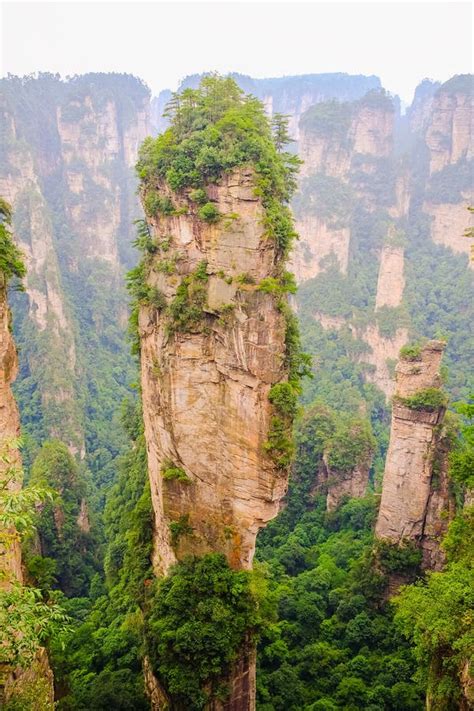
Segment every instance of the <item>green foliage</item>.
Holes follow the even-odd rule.
[[[180,94],[174,94],[167,108],[166,114],[170,120],[170,127],[155,139],[146,139],[141,148],[136,170],[147,192],[148,186],[156,186],[157,181],[164,181],[175,192],[187,188],[204,191],[207,184],[218,182],[222,175],[242,166],[252,166],[255,172],[256,193],[261,196],[265,210],[264,222],[269,236],[274,239],[281,254],[286,255],[295,236],[292,218],[286,204],[295,188],[295,175],[299,162],[297,157],[281,150],[284,122],[280,116],[277,134],[278,147],[275,143],[270,123],[260,102],[252,96],[245,96],[232,79],[212,75],[203,78],[198,89],[186,89]],[[219,218],[214,204],[206,203],[199,211],[200,218],[211,221]],[[199,192],[199,201],[203,198]]]
[[[180,481],[187,483],[191,482],[184,469],[175,465],[171,460],[166,460],[163,465],[161,470],[162,476],[164,480],[169,481],[173,480]]]
[[[67,629],[68,618],[63,609],[53,596],[44,595],[42,590],[21,585],[11,572],[8,564],[0,568],[0,628],[2,633],[0,648],[0,665],[12,668],[19,666],[23,668],[30,666],[40,646],[55,637],[61,636]],[[52,491],[44,486],[31,486],[25,489],[21,488],[23,476],[16,452],[19,442],[15,440],[3,440],[0,452],[0,462],[2,470],[2,476],[0,484],[0,550],[3,555],[35,530],[36,508],[39,504],[51,501]]]
[[[244,285],[253,285],[255,284],[255,280],[253,276],[248,273],[244,273],[239,275],[236,278],[237,283]],[[222,278],[226,276],[225,275],[224,272]]]
[[[461,697],[461,675],[472,654],[473,643],[474,599],[474,585],[472,525],[472,512],[467,511],[465,515],[457,518],[451,524],[446,539],[448,543],[447,549],[450,553],[448,565],[442,572],[429,572],[425,580],[403,588],[394,602],[396,609],[395,621],[405,636],[412,641],[419,669],[416,675],[428,685],[428,693],[433,709],[453,711],[459,708]]]
[[[133,246],[143,253],[152,254],[156,253],[158,250],[158,246],[153,239],[147,222],[143,219],[139,219],[134,221],[137,231],[136,238],[133,243]]]
[[[193,527],[189,524],[189,513],[181,516],[177,521],[173,521],[169,523],[169,527],[171,535],[171,541],[173,546],[177,546],[181,537],[184,536],[191,535],[194,531]]]
[[[350,103],[341,103],[337,101],[330,101],[326,102],[318,102],[304,113],[301,119],[301,127],[321,137],[333,137],[344,138],[347,134],[350,124],[352,109]]]
[[[250,573],[243,571],[236,572],[230,569],[223,555],[209,554],[199,558],[190,558],[176,565],[165,579],[157,582],[153,595],[148,599],[145,621],[145,634],[147,650],[154,671],[172,697],[177,708],[193,710],[202,709],[210,699],[225,698],[228,690],[223,685],[223,679],[242,646],[250,641],[261,623],[256,601],[252,591]]]
[[[286,293],[296,293],[297,287],[294,275],[291,272],[285,271],[277,277],[267,277],[261,280],[258,285],[258,290],[267,293],[274,294],[280,296]],[[247,281],[246,283],[251,283]]]
[[[380,109],[391,112],[394,112],[394,107],[392,99],[384,89],[373,89],[366,94],[357,102],[359,106],[366,106],[375,109]]]
[[[291,464],[294,452],[294,446],[291,434],[291,424],[288,417],[284,419],[274,415],[271,420],[267,438],[263,446],[264,450],[269,454],[279,469],[287,470]]]
[[[205,190],[201,188],[190,190],[189,195],[189,199],[198,204],[202,205],[208,202],[208,198],[207,194]]]
[[[184,277],[177,289],[176,295],[169,305],[167,311],[169,319],[167,326],[170,333],[179,332],[187,332],[199,327],[204,316],[203,310],[207,300],[207,289],[206,285],[208,280],[207,269],[207,261],[201,261],[194,271],[186,277]]]
[[[376,310],[375,319],[381,336],[388,339],[394,338],[398,329],[409,325],[409,320],[405,308],[402,306],[396,307],[382,306]]]
[[[388,574],[399,573],[412,576],[419,573],[422,557],[422,553],[412,541],[403,541],[399,546],[386,541],[377,541],[374,554],[378,564],[384,572]]]
[[[376,442],[372,432],[370,422],[365,418],[348,417],[340,416],[337,420],[334,431],[328,439],[326,446],[329,467],[339,472],[348,472],[354,469],[354,466],[366,462],[370,462],[376,446]]]
[[[405,397],[395,396],[393,401],[411,409],[430,412],[434,412],[442,407],[446,407],[448,401],[446,395],[441,389],[435,388],[426,388],[428,389],[419,390],[411,396]]]
[[[21,443],[20,439],[11,438],[2,440],[0,448],[0,464],[2,472],[0,483],[0,549],[7,549],[12,545],[16,544],[26,535],[34,531],[36,520],[36,506],[49,502],[53,499],[53,491],[47,487],[31,485],[27,487],[22,486],[24,478],[17,451]],[[5,570],[0,570],[0,582],[6,578]]]
[[[455,442],[450,453],[450,476],[456,481],[463,484],[468,489],[474,489],[474,396],[471,396],[469,402],[463,402],[453,403],[454,410],[462,417],[462,421],[459,438]]]
[[[0,272],[7,283],[13,276],[22,279],[26,274],[26,268],[24,264],[22,253],[14,243],[10,229],[12,216],[10,205],[4,199],[0,197]]]
[[[461,93],[466,93],[471,96],[474,90],[473,81],[473,74],[460,74],[454,76],[443,84],[441,86],[438,90],[439,93],[446,93],[450,94]]]
[[[107,711],[111,708],[126,711],[147,711],[149,704],[145,696],[142,665],[142,614],[140,608],[144,603],[147,586],[152,579],[151,561],[153,518],[150,490],[148,483],[146,446],[144,441],[141,407],[129,401],[123,408],[122,419],[129,443],[128,449],[119,462],[118,480],[110,490],[105,511],[106,535],[108,542],[105,560],[106,588],[97,577],[91,586],[91,599],[78,598],[65,601],[68,613],[74,619],[74,627],[66,642],[65,651],[59,644],[54,644],[51,651],[56,683],[61,692],[57,707],[61,711]]]
[[[298,218],[308,214],[315,215],[333,228],[337,229],[347,226],[354,204],[354,195],[351,187],[340,179],[323,173],[317,173],[302,180],[301,188],[293,200],[293,207]]]
[[[174,214],[175,208],[171,200],[168,196],[162,196],[154,190],[148,189],[145,193],[143,203],[146,214],[150,217],[155,217],[159,214],[168,215]]]
[[[274,407],[277,413],[285,417],[294,418],[297,411],[297,394],[293,386],[287,382],[275,384],[270,390],[268,398]]]
[[[51,581],[53,589],[59,587],[68,597],[87,595],[92,577],[98,569],[99,562],[96,554],[98,542],[92,522],[92,530],[83,530],[79,525],[78,521],[82,506],[87,506],[87,485],[67,447],[61,442],[55,440],[45,442],[34,461],[31,472],[31,485],[46,486],[55,493],[54,499],[43,506],[38,516],[36,527],[36,535],[44,561],[41,565],[36,554],[36,545],[32,542],[26,546],[26,560],[28,572],[39,585],[44,586],[48,577]],[[50,561],[54,562],[54,573],[51,565]],[[89,510],[87,517],[92,516]]]
[[[0,590],[0,627],[2,631],[2,643],[0,649],[0,664],[5,665],[27,667],[31,664],[38,649],[53,637],[62,635],[67,631],[68,618],[63,608],[52,600],[44,601],[42,592],[34,588],[23,586],[18,583],[13,583],[6,589]]]
[[[209,223],[214,223],[218,222],[221,216],[218,209],[214,203],[208,202],[199,208],[198,212],[199,218]]]
[[[113,102],[119,137],[135,119],[150,94],[143,82],[129,75],[107,74],[90,74],[63,80],[57,75],[41,73],[34,76],[3,78],[0,89],[2,162],[9,173],[16,163],[35,165],[35,180],[25,184],[15,198],[14,233],[31,246],[32,232],[51,235],[45,258],[28,277],[29,286],[46,295],[46,283],[53,285],[64,314],[59,330],[53,326],[56,316],[49,314],[45,328],[40,330],[31,315],[27,295],[13,294],[11,300],[15,338],[19,353],[19,375],[14,385],[15,396],[19,405],[25,439],[24,462],[28,469],[41,443],[53,433],[78,450],[85,448],[85,462],[99,488],[98,507],[103,505],[104,487],[115,475],[114,460],[123,448],[117,425],[117,413],[122,399],[130,392],[129,383],[137,377],[122,322],[126,299],[121,270],[135,259],[130,224],[137,215],[134,180],[122,156],[110,157],[97,168],[110,185],[110,189],[99,185],[90,168],[74,154],[67,170],[82,179],[83,193],[75,195],[66,184],[57,116],[86,109],[88,119],[80,125],[82,146],[86,151],[96,140],[94,121]],[[85,250],[90,256],[94,251],[94,225],[110,212],[112,204],[120,221],[113,221],[120,271],[105,259],[84,258]],[[101,137],[97,149],[106,148]],[[46,173],[39,168],[45,165],[51,166]]]
[[[399,355],[400,359],[407,361],[421,361],[422,345],[417,343],[415,344],[408,344],[404,346],[400,349]]]
[[[257,558],[266,560],[270,570],[270,594],[277,604],[278,619],[264,627],[258,650],[257,707],[274,711],[298,711],[302,709],[348,709],[365,711],[369,708],[404,711],[419,711],[423,704],[423,686],[411,680],[417,666],[408,645],[394,625],[392,609],[383,603],[384,577],[374,569],[372,557],[373,539],[372,528],[376,514],[376,502],[372,497],[346,502],[335,513],[325,514],[324,500],[303,494],[303,489],[294,480],[290,487],[288,507],[258,538]],[[316,466],[330,432],[325,408],[319,405],[297,438],[298,446],[295,467],[299,481],[308,477],[308,487],[313,486]]]
[[[449,203],[456,204],[465,200],[465,193],[469,193],[471,189],[474,165],[473,161],[464,160],[455,164],[450,164],[433,174],[430,179],[426,191],[426,197],[430,202],[437,203]]]
[[[279,301],[279,308],[285,319],[285,365],[288,370],[288,381],[298,390],[300,381],[303,377],[311,377],[311,368],[312,360],[310,355],[302,351],[299,324],[297,318],[291,309],[285,301]]]

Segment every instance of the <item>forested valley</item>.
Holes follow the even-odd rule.
[[[197,710],[220,711],[453,711],[473,708],[474,590],[474,428],[472,75],[458,75],[443,83],[424,79],[405,111],[375,75],[319,74],[263,80],[240,75],[192,75],[177,90],[152,98],[146,83],[129,74],[88,74],[67,78],[45,74],[0,79],[0,630],[0,705],[7,711]]]

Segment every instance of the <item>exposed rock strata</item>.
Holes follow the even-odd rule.
[[[324,270],[322,263],[325,258],[333,254],[336,258],[341,273],[346,274],[349,260],[350,232],[348,227],[336,228],[314,215],[306,215],[296,222],[296,228],[301,240],[297,245],[291,259],[291,268],[296,278],[299,283],[315,277]]]
[[[362,498],[367,492],[369,481],[369,474],[372,458],[370,457],[359,462],[351,472],[343,472],[333,471],[330,466],[327,457],[324,456],[320,473],[317,478],[327,490],[326,507],[329,512],[337,509],[343,500],[347,498]]]
[[[471,159],[474,155],[474,149],[472,138],[474,100],[472,77],[471,78],[471,89],[464,91],[449,88],[450,81],[438,90],[433,99],[430,119],[426,132],[426,143],[430,152],[430,174],[437,172],[447,165],[456,163],[463,159]]]
[[[447,480],[446,449],[444,444],[441,425],[445,412],[444,407],[414,410],[404,405],[402,401],[394,399],[389,449],[387,453],[381,502],[376,527],[377,537],[398,545],[411,540],[423,550],[423,562],[426,567],[439,568],[443,561],[438,548],[440,538],[446,530],[453,508]],[[439,370],[445,343],[438,341],[429,341],[424,347],[418,360],[412,361],[401,360],[396,369],[397,381],[396,398],[407,398],[422,390],[440,387]]]
[[[221,213],[234,213],[239,216],[228,224],[209,225],[191,216],[192,204],[183,199],[191,214],[177,217],[161,217],[153,223],[153,231],[156,238],[163,234],[172,236],[172,251],[167,257],[177,256],[177,274],[168,277],[152,267],[149,282],[164,293],[168,302],[172,300],[183,277],[190,274],[204,261],[207,265],[206,298],[202,326],[185,333],[169,333],[165,319],[159,317],[155,308],[143,307],[140,313],[141,367],[144,417],[155,524],[154,560],[156,573],[164,574],[175,560],[189,553],[224,552],[233,567],[251,567],[257,531],[277,513],[288,482],[264,450],[272,413],[268,395],[272,385],[286,378],[282,358],[285,348],[285,323],[272,295],[261,292],[253,284],[239,284],[237,277],[244,272],[255,285],[272,273],[276,257],[274,244],[265,237],[261,223],[262,207],[253,190],[253,174],[249,171],[237,171],[210,191]],[[162,471],[168,461],[183,469],[190,482],[163,480]],[[172,545],[169,524],[185,518],[192,529]]]
[[[423,206],[423,211],[431,217],[431,237],[434,243],[448,247],[455,252],[461,253],[470,254],[470,241],[463,235],[466,229],[474,226],[474,217],[466,208],[474,203],[474,192],[470,195],[466,194],[461,202],[457,203],[442,203],[438,204],[427,201]],[[472,261],[468,261],[472,269],[474,265]]]
[[[374,367],[372,370],[367,372],[365,376],[368,382],[372,382],[379,387],[387,397],[391,397],[395,389],[395,382],[392,370],[394,362],[397,358],[401,347],[407,343],[408,337],[408,332],[406,328],[401,328],[397,329],[392,337],[386,337],[381,334],[377,325],[369,325],[364,330],[360,331],[353,329],[353,334],[360,338],[369,346],[369,350],[360,357],[360,360]]]

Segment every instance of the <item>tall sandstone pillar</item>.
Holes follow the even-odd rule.
[[[449,449],[442,425],[445,414],[445,404],[430,397],[428,391],[437,392],[441,382],[439,370],[445,343],[438,341],[430,341],[417,353],[401,358],[396,369],[396,392],[394,396],[390,442],[386,460],[381,501],[376,527],[376,536],[397,545],[409,542],[414,543],[423,550],[423,567],[429,569],[441,569],[443,562],[442,552],[439,548],[439,542],[454,511],[454,504],[449,492],[447,456]]]
[[[188,214],[159,217],[152,221],[153,238],[158,241],[165,234],[171,241],[165,260],[176,263],[176,272],[170,275],[160,271],[158,256],[151,266],[147,283],[164,295],[168,305],[182,292],[184,282],[201,304],[201,317],[184,331],[178,330],[151,305],[140,309],[141,377],[144,419],[155,522],[154,565],[157,574],[165,576],[171,565],[188,554],[224,553],[233,569],[251,568],[258,530],[276,515],[287,486],[287,472],[281,470],[265,450],[273,412],[269,397],[271,386],[285,379],[285,319],[272,294],[259,290],[258,285],[273,273],[276,260],[275,244],[264,234],[262,201],[254,195],[254,172],[243,168],[222,179],[218,185],[208,187],[208,193],[221,213],[239,216],[227,223],[207,224],[193,215],[194,207],[187,197],[172,196],[178,212],[184,208]],[[255,654],[249,653],[237,666],[228,709],[253,709],[255,702]],[[173,540],[173,525],[183,524],[183,534]],[[166,471],[181,470],[182,478],[167,478]],[[162,185],[159,194],[166,194],[166,186]]]

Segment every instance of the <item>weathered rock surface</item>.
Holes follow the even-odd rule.
[[[408,408],[396,399],[393,405],[392,422],[389,448],[387,453],[381,501],[376,527],[376,537],[398,544],[408,541],[414,542],[422,548],[424,567],[439,567],[443,561],[438,548],[440,538],[446,530],[453,508],[451,497],[448,490],[446,452],[441,425],[445,411],[442,406],[433,410]],[[424,389],[440,387],[439,370],[445,343],[438,341],[430,341],[424,346],[419,361],[400,361],[396,369],[397,382],[396,397],[407,398]]]
[[[351,472],[343,472],[333,471],[330,466],[327,457],[324,455],[322,469],[318,477],[327,489],[327,494],[326,505],[329,512],[335,510],[345,498],[362,498],[367,492],[369,481],[369,473],[372,459],[371,457],[359,462]]]
[[[376,385],[384,392],[387,397],[391,397],[395,389],[395,382],[392,370],[393,365],[397,358],[401,347],[407,343],[408,337],[408,332],[406,328],[398,328],[392,337],[386,337],[380,333],[378,325],[370,325],[361,331],[353,328],[353,333],[364,341],[369,346],[369,350],[360,356],[360,360],[373,366],[373,370],[367,372],[365,377],[368,382],[372,382]]]
[[[149,285],[160,290],[170,305],[184,279],[193,280],[197,268],[201,275],[198,288],[206,290],[199,319],[183,331],[173,328],[171,317],[150,306],[141,306],[139,316],[142,398],[152,502],[155,516],[153,561],[156,574],[165,575],[172,564],[187,554],[224,553],[233,568],[251,568],[257,531],[277,514],[287,487],[287,471],[279,469],[264,447],[270,428],[273,411],[268,398],[271,386],[287,378],[284,360],[286,323],[273,295],[258,290],[258,282],[274,273],[277,257],[274,243],[265,236],[262,220],[263,210],[260,199],[254,196],[254,172],[243,169],[223,178],[218,185],[209,187],[207,192],[221,213],[234,216],[211,225],[197,218],[195,205],[185,196],[172,196],[177,208],[187,207],[187,214],[158,217],[152,221],[153,237],[158,241],[164,234],[171,241],[165,257],[176,265],[171,275],[160,270],[158,257],[153,258],[148,278]],[[245,645],[227,680],[231,691],[228,702],[213,702],[213,711],[249,711],[255,708],[255,652],[252,645]],[[163,709],[161,694],[148,673],[150,690],[156,699],[154,708]],[[187,480],[165,478],[163,474],[169,466],[179,468]],[[166,192],[166,187],[160,184],[160,192]]]
[[[288,482],[263,449],[270,425],[271,411],[268,395],[272,385],[285,379],[284,354],[285,323],[272,295],[261,292],[253,284],[240,284],[235,278],[244,273],[256,284],[271,274],[276,258],[274,245],[265,237],[261,223],[262,205],[253,194],[253,174],[249,171],[240,171],[226,178],[214,189],[212,197],[222,213],[235,213],[239,216],[228,224],[208,225],[190,214],[177,217],[162,217],[153,224],[155,237],[165,234],[172,237],[172,254],[178,255],[177,274],[167,277],[153,268],[148,282],[159,287],[170,302],[181,280],[203,262],[207,263],[206,302],[202,325],[190,332],[170,334],[166,321],[151,307],[142,307],[140,314],[141,366],[144,419],[155,522],[154,560],[156,572],[163,574],[176,559],[188,553],[224,552],[232,566],[250,568],[258,530],[277,513]],[[190,483],[163,479],[162,470],[168,461],[185,471]],[[183,518],[192,529],[173,546],[169,525]]]
[[[398,307],[401,303],[405,286],[404,269],[404,249],[401,247],[384,246],[381,253],[377,287],[375,308],[378,309],[384,306],[393,307]]]
[[[474,226],[474,217],[466,208],[474,203],[474,192],[471,195],[465,194],[463,200],[458,203],[439,203],[425,202],[423,206],[423,211],[431,217],[431,237],[434,243],[448,247],[455,252],[468,254],[469,256],[471,243],[464,235],[466,229]],[[469,261],[470,267],[474,267],[472,261]]]
[[[426,143],[430,152],[430,174],[437,172],[449,164],[454,164],[463,159],[471,159],[474,155],[474,150],[472,138],[474,99],[472,76],[471,78],[471,90],[462,91],[449,88],[449,82],[438,90],[432,101],[431,113],[426,132]]]
[[[315,277],[324,270],[322,263],[325,258],[332,254],[336,257],[341,273],[346,274],[349,260],[350,232],[349,227],[336,228],[314,215],[309,214],[296,221],[296,229],[300,238],[291,259],[291,269],[299,283]]]

